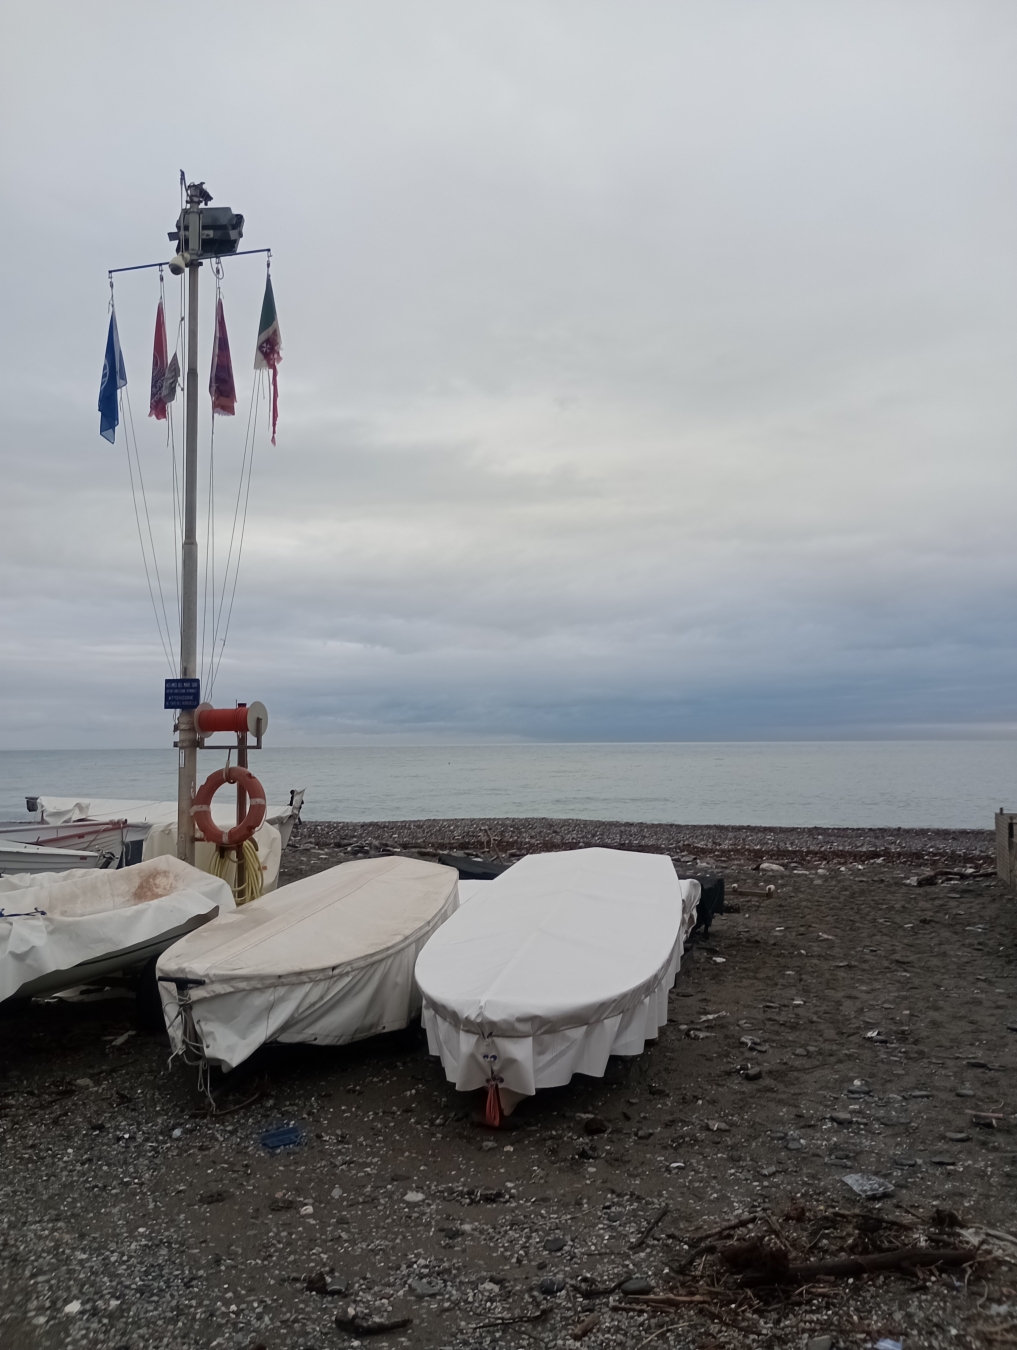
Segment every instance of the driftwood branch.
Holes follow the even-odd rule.
[[[709,1296],[700,1294],[692,1295],[660,1294],[656,1295],[637,1295],[629,1296],[624,1303],[620,1305],[621,1308],[639,1311],[676,1311],[689,1304],[700,1304],[712,1302]]]
[[[976,1258],[976,1251],[971,1248],[954,1249],[911,1247],[873,1254],[836,1258],[800,1264],[790,1264],[786,1250],[771,1250],[764,1268],[750,1268],[743,1270],[742,1285],[754,1286],[788,1282],[805,1282],[820,1277],[854,1278],[881,1271],[914,1269],[918,1267],[963,1266]],[[727,1262],[736,1266],[740,1263],[740,1253],[733,1253],[735,1259]]]
[[[411,1325],[413,1318],[405,1317],[387,1320],[369,1320],[354,1316],[344,1316],[340,1314],[336,1316],[335,1325],[340,1329],[346,1331],[355,1336],[371,1336],[405,1328]]]
[[[643,1245],[656,1227],[669,1212],[669,1205],[665,1204],[639,1235],[631,1245],[631,1249],[635,1250]]]
[[[534,1313],[501,1318],[475,1324],[473,1329],[493,1328],[510,1324],[533,1323],[541,1321],[548,1315],[550,1308],[546,1307]]]

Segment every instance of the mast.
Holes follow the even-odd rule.
[[[197,679],[198,547],[197,543],[199,278],[201,265],[201,204],[209,199],[202,184],[189,184],[187,190],[187,209],[179,226],[181,252],[188,254],[187,364],[185,394],[184,512],[181,567],[180,678]],[[196,785],[197,747],[193,710],[187,709],[178,713],[178,781],[177,858],[194,865],[195,845],[191,808]]]

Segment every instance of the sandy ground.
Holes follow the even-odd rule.
[[[496,1134],[476,1123],[477,1101],[454,1092],[415,1031],[337,1051],[271,1046],[217,1085],[221,1114],[207,1115],[190,1069],[170,1064],[165,1040],[136,1030],[132,997],[37,1002],[0,1020],[0,1345],[6,1350],[64,1347],[299,1350],[359,1344],[423,1347],[779,1347],[873,1345],[885,1337],[910,1347],[1017,1346],[1017,1250],[999,1234],[1017,1234],[1017,905],[990,874],[992,839],[984,832],[707,830],[547,820],[302,826],[284,857],[284,880],[373,851],[466,848],[494,856],[593,842],[666,851],[690,866],[723,870],[734,906],[686,956],[662,1036],[637,1059],[612,1062],[607,1077],[537,1095]],[[853,1279],[814,1277],[775,1288],[749,1283],[712,1248],[756,1236],[797,1263],[907,1246],[982,1247],[978,1262]],[[860,1200],[843,1178],[872,1173],[894,1188],[883,1200]],[[303,1142],[272,1153],[259,1140],[270,1126],[296,1123]],[[646,1305],[617,1286],[632,1278],[675,1298],[670,1307]],[[953,868],[965,873],[917,886],[907,881]],[[364,1327],[406,1318],[408,1326],[369,1336]]]

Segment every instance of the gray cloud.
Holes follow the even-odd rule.
[[[105,334],[106,268],[159,257],[175,217],[178,164],[247,216],[247,245],[270,244],[285,344],[279,446],[259,440],[241,578],[216,696],[266,699],[281,743],[406,735],[611,738],[914,733],[1008,726],[1015,668],[1013,516],[1017,283],[1013,72],[1017,19],[1006,3],[600,5],[217,5],[189,64],[186,34],[168,13],[115,4],[33,6],[17,15],[3,53],[5,306],[0,373],[4,397],[0,745],[160,744],[168,730],[159,695],[164,669],[140,559],[123,448],[98,439],[95,400]],[[160,428],[143,416],[156,292],[154,273],[120,278],[116,301],[166,593],[173,591],[169,463]],[[242,403],[247,397],[263,270],[251,259],[227,264],[224,294]],[[218,542],[228,528],[245,426],[217,420]],[[206,274],[203,367],[208,363],[211,290]]]

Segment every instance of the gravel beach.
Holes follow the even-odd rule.
[[[531,851],[597,845],[670,853],[680,871],[722,871],[729,909],[686,954],[660,1038],[635,1059],[612,1061],[605,1080],[582,1079],[524,1102],[499,1132],[478,1123],[479,1101],[448,1086],[418,1029],[337,1050],[271,1045],[214,1085],[217,1113],[197,1093],[194,1070],[169,1062],[167,1039],[139,1029],[129,989],[5,1009],[0,1025],[0,1345],[5,1350],[304,1350],[363,1345],[422,1347],[767,1347],[821,1350],[899,1340],[906,1347],[1017,1346],[1017,905],[994,875],[994,842],[989,831],[770,829],[506,819],[301,824],[283,857],[282,883],[356,857],[397,850],[429,857],[455,850],[506,862]],[[815,1262],[934,1247],[961,1257],[861,1276],[814,1271]],[[864,1199],[846,1182],[857,1175],[879,1178],[886,1194]],[[273,1150],[261,1143],[266,1130],[293,1125],[296,1142]],[[780,1261],[809,1272],[773,1278]]]

